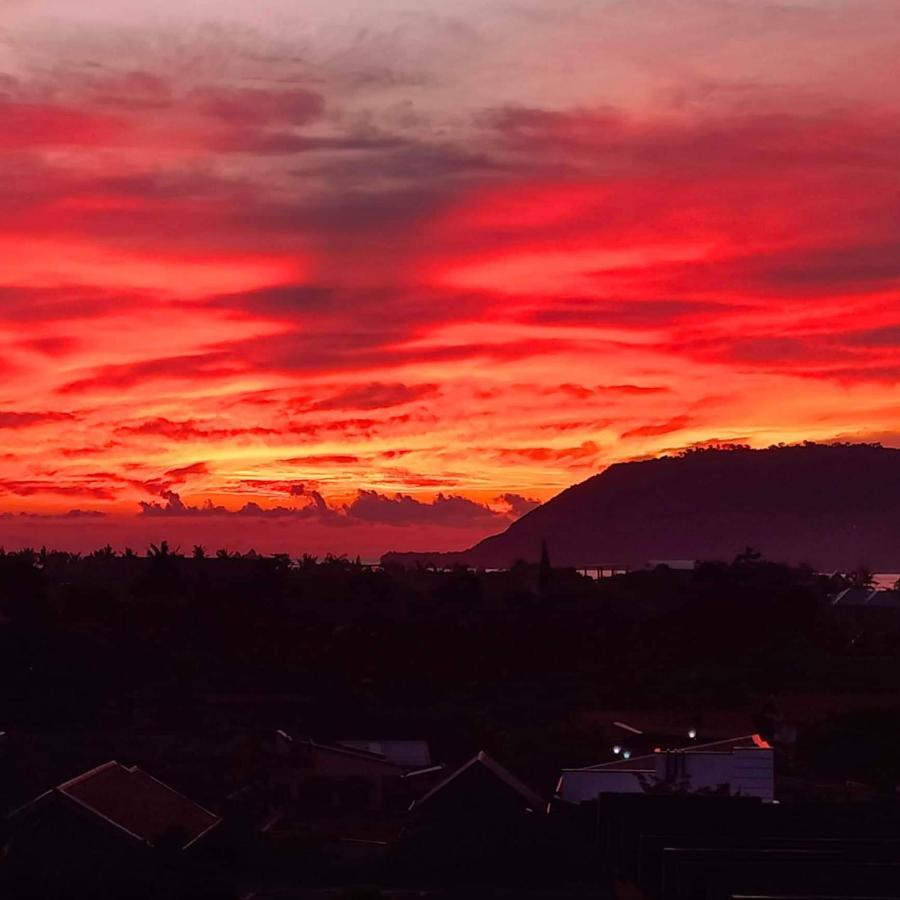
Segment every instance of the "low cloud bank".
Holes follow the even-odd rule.
[[[352,503],[332,507],[319,492],[302,485],[294,485],[289,492],[296,502],[289,506],[262,507],[257,502],[248,502],[234,510],[209,502],[199,505],[189,505],[174,491],[163,491],[161,501],[141,501],[139,518],[245,518],[270,519],[306,519],[329,525],[370,524],[400,526],[429,525],[466,528],[484,525],[494,525],[501,527],[539,505],[538,501],[508,492],[494,499],[496,506],[480,503],[461,496],[441,493],[427,502],[406,494],[386,495],[373,490],[360,490]]]

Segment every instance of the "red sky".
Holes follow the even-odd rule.
[[[373,556],[387,549],[457,549],[501,528],[531,505],[617,461],[710,441],[876,440],[900,445],[900,22],[894,0],[424,0],[196,0],[0,0],[0,544],[88,548],[107,542],[142,549],[148,541]]]

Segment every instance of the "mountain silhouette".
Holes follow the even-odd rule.
[[[807,444],[756,450],[742,447],[696,450],[656,459],[616,464],[597,475],[571,487],[514,522],[502,533],[486,538],[468,550],[451,553],[388,553],[383,562],[508,567],[517,561],[538,562],[545,541],[553,564],[583,567],[595,565],[638,567],[656,559],[731,559],[750,546],[772,560],[809,564],[823,571],[856,569],[863,566],[875,571],[900,571],[900,451],[875,444]]]

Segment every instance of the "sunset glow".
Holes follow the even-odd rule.
[[[458,549],[499,530],[534,505],[615,462],[716,441],[766,445],[804,440],[874,440],[900,447],[900,95],[897,10],[893,0],[673,0],[501,0],[185,2],[0,0],[0,502],[0,545],[144,546],[151,541],[374,557],[388,549]]]

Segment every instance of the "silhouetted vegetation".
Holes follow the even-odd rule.
[[[690,709],[746,703],[780,689],[828,689],[844,680],[854,650],[833,620],[828,598],[843,581],[741,554],[733,564],[708,563],[686,572],[661,567],[597,581],[565,569],[520,564],[505,572],[374,569],[340,558],[290,560],[286,557],[184,554],[163,542],[142,558],[103,551],[86,556],[31,550],[0,554],[0,597],[4,722],[60,729],[120,725],[144,714],[167,726],[203,721],[208,696],[231,692],[302,696],[305,730],[331,732],[353,725],[428,735],[464,752],[483,745],[538,767],[548,741],[535,742],[535,732],[553,733],[579,757],[578,734],[564,734],[578,709],[670,704]],[[858,669],[852,678],[860,689],[879,685]],[[561,748],[556,742],[552,765],[558,764]]]

